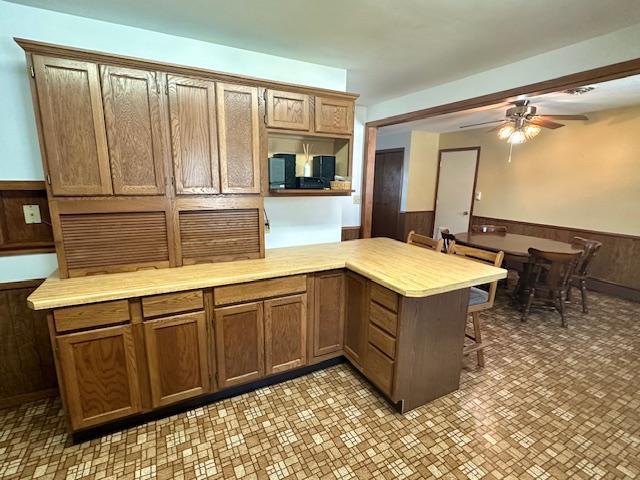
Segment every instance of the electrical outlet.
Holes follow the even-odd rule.
[[[27,224],[37,224],[42,223],[41,217],[40,210],[38,205],[23,205],[23,212],[26,225]]]
[[[354,206],[355,205],[360,205],[361,203],[361,196],[359,195],[353,195],[352,197]]]

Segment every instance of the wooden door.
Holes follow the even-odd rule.
[[[209,389],[209,376],[206,319],[203,311],[153,320],[144,321],[145,339],[149,371],[152,402],[154,407],[164,406],[185,399],[206,393]]]
[[[329,97],[315,96],[315,128],[316,132],[329,133],[350,134],[353,130],[353,113],[354,105],[353,101]]]
[[[266,118],[268,127],[296,130],[304,130],[308,131],[310,127],[310,121],[309,96],[304,94],[274,90],[269,89],[266,93]]]
[[[314,308],[313,331],[313,354],[315,357],[339,351],[342,349],[344,333],[345,285],[345,275],[343,271],[331,271],[316,274],[314,284]]]
[[[399,238],[400,233],[398,227],[401,203],[402,176],[404,157],[404,149],[396,149],[392,150],[376,151],[375,164],[372,221],[372,237],[387,237],[404,241],[405,239]]]
[[[57,336],[59,352],[60,369],[63,373],[65,394],[71,423],[73,430],[93,426],[142,411],[136,363],[136,356],[131,324]]]
[[[264,376],[264,345],[263,302],[257,302],[215,309],[215,330],[216,352],[218,363],[218,387],[223,388],[256,380]]]
[[[265,362],[266,374],[278,373],[305,365],[306,361],[306,327],[307,323],[306,308],[306,294],[301,294],[264,301],[265,343]]]
[[[219,163],[216,110],[215,83],[211,81],[169,75],[167,76],[169,99],[170,127],[172,144],[173,162],[176,194],[213,194],[220,193]]]
[[[218,128],[219,140],[221,193],[260,193],[260,132],[258,106],[258,88],[222,83],[217,83]]]
[[[368,307],[368,282],[364,277],[348,271],[345,275],[345,303],[346,307],[344,333],[344,348],[346,356],[358,367],[363,369],[364,365],[365,350],[367,343]]]
[[[98,70],[98,66],[94,63],[34,55],[33,62],[46,156],[47,169],[51,185],[51,190],[54,195],[106,195],[112,193],[109,159]]]
[[[160,82],[159,73],[111,66],[101,66],[102,90],[112,178],[114,193],[122,195],[156,195],[164,193],[164,163],[163,121],[160,99]]]

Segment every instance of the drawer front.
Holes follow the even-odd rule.
[[[393,312],[398,312],[398,294],[377,284],[372,283],[370,296],[373,301],[385,307]]]
[[[105,326],[126,322],[130,320],[128,301],[125,300],[114,301],[56,309],[53,313],[56,331],[61,332]]]
[[[392,387],[394,370],[394,361],[389,358],[383,353],[375,347],[369,344],[367,350],[365,374],[369,380],[379,387],[382,391],[390,396]]]
[[[369,315],[370,321],[393,336],[396,336],[397,332],[397,315],[374,302],[370,302],[370,306]]]
[[[142,307],[144,317],[152,317],[195,310],[203,309],[203,294],[201,290],[192,290],[194,291],[181,292],[158,295],[146,297],[142,298]]]
[[[255,300],[306,292],[306,275],[296,275],[294,276],[283,277],[241,284],[218,287],[214,289],[214,302],[216,306],[247,302]]]
[[[384,353],[391,358],[395,360],[396,339],[379,328],[372,324],[369,324],[368,335],[369,344],[370,343],[380,349]]]

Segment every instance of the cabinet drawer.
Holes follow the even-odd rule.
[[[396,343],[396,339],[372,324],[369,324],[368,335],[368,339],[369,343],[370,343],[378,348],[388,356],[393,359],[395,358]]]
[[[128,301],[125,300],[114,301],[56,309],[53,313],[56,331],[61,332],[105,326],[126,322],[130,320]]]
[[[383,353],[371,344],[369,344],[367,348],[365,375],[386,394],[390,395],[393,381],[394,367],[394,361],[389,358]]]
[[[306,275],[297,275],[247,283],[214,288],[214,302],[216,306],[253,301],[254,300],[287,295],[297,293],[302,293],[306,291]]]
[[[374,302],[371,301],[369,315],[370,321],[393,336],[395,336],[397,331],[397,315]]]
[[[194,291],[181,292],[158,295],[146,297],[142,298],[142,307],[144,317],[152,317],[201,309],[203,308],[203,294],[201,290],[192,290]]]
[[[398,295],[394,292],[379,285],[372,282],[370,296],[373,301],[385,307],[393,312],[398,312]]]

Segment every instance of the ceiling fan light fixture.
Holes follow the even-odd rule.
[[[500,139],[504,140],[509,138],[515,130],[513,125],[510,123],[505,125],[499,129],[498,134],[499,139]]]
[[[521,144],[525,142],[527,138],[524,131],[520,129],[518,129],[513,132],[509,137],[507,141],[511,144]]]
[[[537,125],[531,124],[527,124],[524,128],[524,133],[527,139],[530,139],[538,135],[541,131],[541,127]]]

